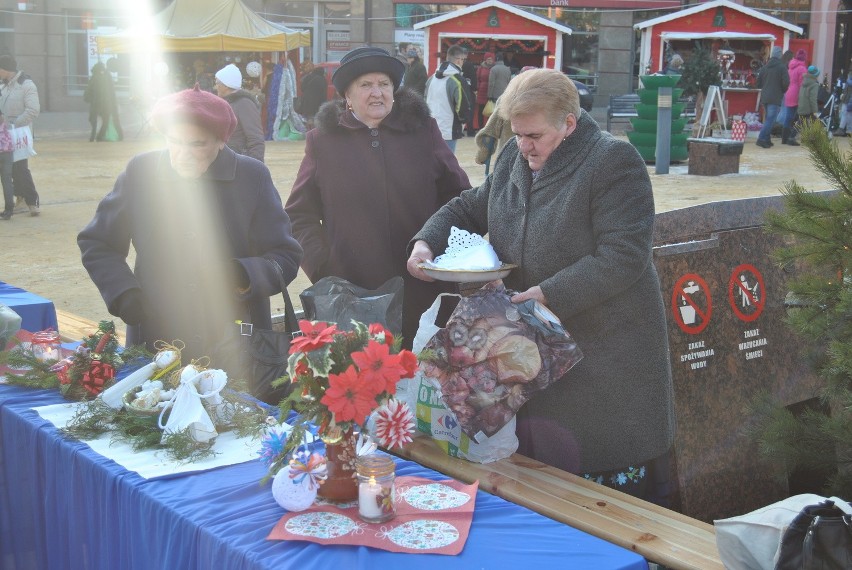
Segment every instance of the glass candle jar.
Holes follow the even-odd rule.
[[[356,469],[358,481],[358,495],[359,499],[358,514],[361,519],[369,523],[379,523],[388,521],[396,515],[394,482],[395,476],[395,465],[392,457],[382,454],[375,453],[358,457],[356,463]]]
[[[55,362],[61,360],[61,341],[58,332],[53,330],[46,330],[33,334],[31,341],[31,346],[34,358],[42,362],[46,362],[51,361]]]

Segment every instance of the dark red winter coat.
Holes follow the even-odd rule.
[[[468,178],[444,140],[423,98],[403,87],[396,93],[392,111],[377,128],[371,129],[356,119],[341,101],[327,102],[316,116],[316,128],[307,134],[305,155],[285,209],[292,222],[293,234],[304,249],[302,268],[313,283],[325,276],[338,276],[367,289],[375,289],[395,275],[405,279],[403,334],[408,345],[412,341],[420,315],[446,287],[435,283],[427,283],[410,277],[406,269],[408,241],[441,206],[471,186]]]
[[[476,96],[476,103],[483,106],[488,100],[488,87],[490,71],[492,66],[487,66],[483,64],[478,67],[476,74],[476,81],[477,85]]]

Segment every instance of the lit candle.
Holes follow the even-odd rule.
[[[375,478],[370,477],[370,479],[359,484],[359,514],[362,518],[369,519],[378,519],[382,517],[382,510],[381,508],[383,487],[376,482]]]
[[[50,347],[44,350],[43,357],[43,361],[56,361],[60,360],[60,352],[59,348],[54,347]]]
[[[394,492],[395,466],[392,457],[379,453],[375,453],[357,457],[356,468],[359,486],[359,517],[363,520],[370,523],[380,523],[392,519],[395,515],[395,496]]]

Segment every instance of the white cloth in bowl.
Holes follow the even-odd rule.
[[[453,226],[448,241],[448,246],[444,254],[437,257],[431,262],[426,262],[429,266],[442,269],[455,270],[491,270],[500,268],[502,264],[492,246],[480,235],[463,230]]]

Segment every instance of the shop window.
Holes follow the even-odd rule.
[[[126,56],[109,56],[99,55],[93,39],[93,30],[107,31],[111,32],[128,27],[125,19],[109,13],[94,13],[90,11],[74,11],[70,10],[65,12],[66,68],[65,86],[68,95],[82,95],[88,82],[91,67],[100,60],[117,76],[116,85],[116,92],[127,92],[128,78],[126,70],[121,63]]]
[[[266,6],[266,12],[258,12],[261,16],[272,21],[284,21],[294,23],[313,23],[314,17],[314,2],[269,2]]]
[[[349,24],[351,13],[350,4],[346,3],[327,3],[322,4],[323,10],[323,14],[327,24]]]

